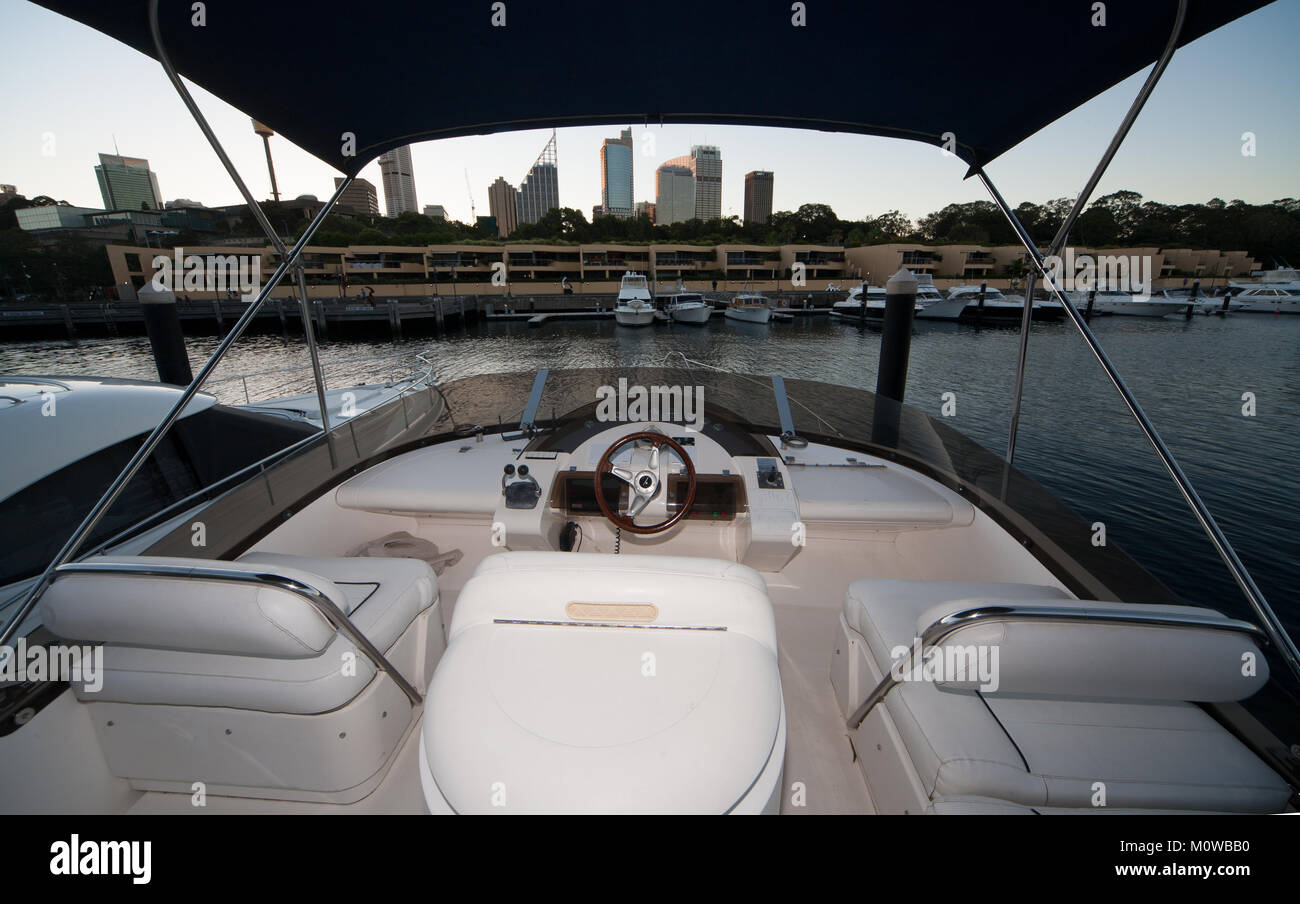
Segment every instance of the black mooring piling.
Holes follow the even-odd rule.
[[[872,433],[873,442],[890,447],[897,446],[901,419],[901,405],[904,399],[918,285],[915,275],[905,268],[891,277],[887,284]]]
[[[179,386],[188,386],[193,380],[177,309],[175,296],[171,291],[153,289],[152,284],[148,284],[137,294],[160,381]]]

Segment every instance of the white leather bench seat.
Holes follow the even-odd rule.
[[[59,577],[41,600],[43,624],[58,637],[104,645],[103,687],[93,693],[75,687],[80,699],[99,702],[223,707],[309,715],[336,709],[355,697],[375,675],[375,667],[304,598],[274,586],[194,577],[74,573]],[[331,599],[378,649],[386,651],[417,616],[438,600],[436,577],[426,563],[418,560],[369,558],[333,559],[257,553],[235,562],[163,557],[101,557],[94,562],[175,566],[241,572],[266,572],[313,586]],[[340,665],[349,652],[355,656],[355,674],[345,674]]]
[[[429,688],[422,740],[422,777],[431,810],[465,813],[719,813],[774,808],[784,754],[784,718],[773,613],[763,580],[746,566],[718,560],[675,557],[513,552],[487,557],[458,596],[447,650]]]
[[[1060,651],[1059,674],[1042,676],[1049,691],[1029,694],[1023,687],[986,693],[941,686],[933,681],[907,681],[890,691],[884,703],[926,793],[931,799],[990,798],[1028,807],[1092,808],[1097,782],[1104,783],[1106,806],[1115,808],[1260,812],[1281,810],[1291,793],[1286,783],[1200,707],[1180,699],[1123,699],[1088,696],[1105,678],[1070,680],[1088,656],[1088,650]],[[880,675],[888,672],[895,649],[911,646],[919,633],[941,615],[989,602],[1017,602],[1023,605],[1101,608],[1120,605],[1074,601],[1055,588],[1033,585],[865,580],[852,583],[846,595],[844,613],[849,629],[860,634]],[[1052,625],[1053,638],[1084,639],[1074,626]],[[1212,632],[1232,639],[1231,652],[1253,646],[1240,635]],[[1149,610],[1189,613],[1209,612],[1185,607],[1142,607]],[[1171,643],[1183,642],[1186,629],[1164,629]],[[1005,656],[1001,664],[1004,682],[1016,680]],[[1168,691],[1153,675],[1151,696]],[[1121,627],[1101,630],[1128,632],[1141,629]],[[1103,662],[1108,651],[1098,651],[1094,658]]]

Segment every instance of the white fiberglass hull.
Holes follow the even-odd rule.
[[[1238,310],[1244,313],[1263,313],[1300,314],[1300,297],[1293,296],[1287,297],[1253,297],[1247,296],[1239,299],[1241,307],[1236,307],[1236,298],[1234,301],[1233,310]]]
[[[1130,301],[1100,301],[1094,302],[1093,313],[1105,315],[1149,317],[1157,318],[1186,311],[1186,303],[1132,300]],[[1080,309],[1086,312],[1086,300]]]
[[[772,311],[769,307],[757,305],[733,308],[727,308],[724,314],[727,318],[743,322],[760,323],[767,323],[771,321]]]
[[[681,306],[669,309],[669,314],[673,321],[692,324],[703,324],[708,322],[712,313],[712,307],[701,303]]]
[[[655,319],[654,310],[650,308],[632,308],[616,307],[614,311],[616,321],[618,325],[632,327],[652,325]]]

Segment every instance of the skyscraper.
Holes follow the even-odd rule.
[[[370,216],[376,216],[379,212],[377,193],[374,185],[364,178],[357,178],[352,183],[342,194],[337,203],[337,207],[346,209],[354,214]],[[342,177],[335,177],[334,182],[336,190],[343,181]]]
[[[419,208],[417,202],[410,148],[408,144],[383,153],[379,158],[387,217],[395,217],[404,212],[418,212]]]
[[[521,183],[518,196],[517,225],[534,223],[541,219],[548,211],[559,207],[558,198],[558,163],[556,141],[555,131],[532,167]]]
[[[656,225],[669,225],[690,220],[695,217],[695,181],[689,157],[680,157],[661,165],[656,171],[656,186],[655,219]]]
[[[111,210],[161,209],[163,204],[156,176],[149,167],[147,159],[99,154],[100,164],[94,167],[105,208]]]
[[[720,151],[716,146],[692,146],[691,154],[671,159],[658,169],[662,172],[665,168],[684,169],[691,174],[693,182],[693,209],[689,215],[680,215],[675,193],[671,220],[667,219],[668,212],[657,208],[658,222],[665,224],[695,218],[704,220],[720,218],[721,214],[721,189],[722,163]],[[674,184],[680,173],[674,172]]]
[[[774,175],[771,171],[753,171],[745,174],[744,217],[744,223],[767,224],[772,212]]]
[[[502,177],[498,177],[491,185],[488,192],[490,211],[490,215],[495,218],[499,237],[506,238],[517,228],[518,223],[517,216],[519,203],[517,190]]]
[[[691,157],[694,162],[695,186],[695,217],[704,220],[721,218],[722,159],[719,147],[698,145],[692,147]]]
[[[627,218],[633,216],[633,157],[631,129],[623,129],[617,139],[605,139],[601,145],[602,206],[606,215]]]

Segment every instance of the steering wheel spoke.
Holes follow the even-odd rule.
[[[608,471],[621,481],[630,486],[634,486],[634,476],[633,472],[625,468],[619,467],[611,467]]]

